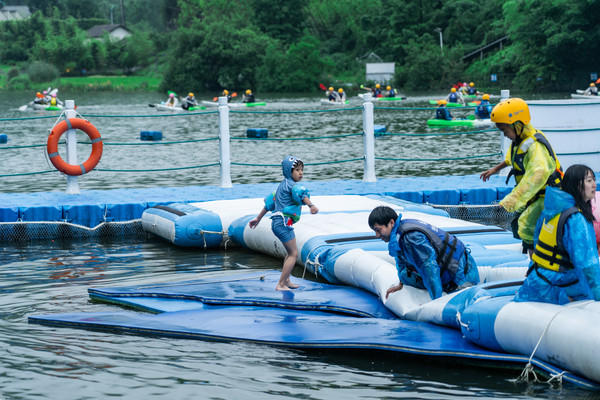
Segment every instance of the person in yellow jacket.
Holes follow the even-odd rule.
[[[559,186],[563,175],[559,162],[549,142],[541,131],[535,129],[530,123],[531,118],[528,106],[524,100],[519,98],[510,98],[497,104],[492,111],[491,120],[504,135],[512,141],[510,149],[502,162],[482,173],[479,177],[486,182],[492,175],[497,173],[506,166],[513,167],[506,180],[514,175],[516,184],[512,191],[500,201],[500,205],[508,212],[516,212],[518,216],[513,220],[512,228],[515,238],[521,238],[523,245],[523,252],[532,253],[534,232],[537,220],[544,206],[544,195],[546,186]]]

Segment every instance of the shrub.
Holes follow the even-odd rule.
[[[32,83],[27,75],[19,75],[9,80],[7,86],[9,89],[18,90],[22,90],[29,89],[32,87]]]
[[[30,64],[27,68],[27,74],[29,75],[29,79],[33,82],[39,83],[40,82],[48,82],[54,80],[59,77],[59,72],[57,68],[53,65],[48,63],[39,61],[35,61]]]

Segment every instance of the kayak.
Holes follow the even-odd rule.
[[[51,106],[53,105],[43,104],[38,104],[34,103],[29,106],[35,110],[55,111],[59,111],[63,109],[63,106],[59,105]]]
[[[571,98],[576,99],[591,99],[600,101],[600,96],[596,95],[587,95],[576,93],[578,94],[571,94]]]
[[[375,97],[370,100],[375,101],[388,101],[392,102],[397,101],[406,100],[406,97],[402,97],[398,96],[399,97]],[[364,99],[365,94],[358,94],[358,98],[359,97],[362,99]]]
[[[480,101],[472,101],[474,102],[469,102],[465,104],[467,105],[463,105],[459,103],[448,102],[446,105],[448,107],[452,107],[456,108],[463,107],[472,106],[470,107],[477,106],[480,104]],[[433,105],[437,105],[437,102],[440,100],[429,100],[429,104]]]
[[[161,104],[150,104],[150,106],[155,108],[159,111],[168,111],[182,113],[188,111],[193,111],[206,109],[206,107],[200,106],[195,106],[191,107],[186,110],[181,107],[177,106],[173,107],[174,106],[169,106],[163,103],[159,103]]]
[[[247,103],[237,102],[235,103],[228,103],[229,106],[234,108],[241,107],[251,107],[262,106],[266,106],[266,102],[253,102]],[[219,103],[214,101],[201,101],[201,104],[208,106],[212,106],[215,107],[219,105]]]
[[[346,105],[349,104],[349,100],[347,100],[344,102],[343,103],[339,101],[330,101],[326,99],[320,99],[321,105],[340,106]]]
[[[485,127],[494,125],[490,119],[476,120],[478,119],[454,119],[452,120],[434,119],[427,120],[427,125],[433,127],[459,127],[463,126],[470,127]]]

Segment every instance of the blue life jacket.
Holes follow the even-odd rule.
[[[448,99],[449,102],[457,103],[458,101],[458,94],[457,96],[456,92],[453,92],[449,94]]]
[[[437,262],[440,268],[440,275],[442,275],[446,270],[455,276],[459,268],[459,260],[467,251],[465,246],[456,236],[429,224],[419,220],[407,219],[402,219],[397,231],[399,241],[406,232],[417,231],[423,233],[428,239],[435,251],[437,256]],[[466,269],[470,268],[466,263]],[[467,274],[467,270],[465,270],[465,277]]]
[[[436,110],[436,119],[447,120],[452,120],[452,116],[447,108],[443,107],[438,107]]]
[[[467,92],[469,95],[473,95],[477,94],[477,91],[475,87],[469,87],[467,91]]]
[[[489,119],[490,117],[490,109],[491,107],[488,102],[484,100],[480,104],[476,109],[475,113],[479,118],[484,119]]]

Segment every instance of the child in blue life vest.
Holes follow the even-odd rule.
[[[476,118],[481,119],[490,119],[491,114],[492,110],[492,107],[489,101],[490,97],[489,94],[484,94],[480,103],[476,108],[475,110],[475,114]]]
[[[282,243],[286,250],[287,254],[284,260],[280,278],[276,286],[276,290],[288,290],[298,288],[298,284],[291,283],[290,276],[298,256],[298,251],[294,231],[292,224],[300,220],[301,208],[302,204],[309,206],[311,214],[315,214],[319,211],[317,207],[311,203],[309,191],[302,185],[298,183],[303,177],[303,161],[293,156],[286,156],[282,162],[282,167],[284,178],[274,193],[268,195],[265,199],[265,205],[254,219],[249,222],[250,228],[255,228],[267,211],[271,211],[271,227],[274,234]]]
[[[454,118],[446,107],[447,101],[445,100],[439,100],[438,103],[438,107],[436,110],[436,114],[435,119],[446,120],[453,120]]]
[[[388,244],[388,250],[390,255],[395,258],[398,273],[399,283],[390,287],[386,293],[386,299],[391,293],[401,290],[406,285],[427,290],[432,300],[441,297],[443,293],[450,293],[479,283],[479,275],[476,263],[470,254],[470,250],[455,236],[436,227],[419,220],[404,219],[388,206],[378,206],[371,211],[368,220],[369,226],[375,232],[376,236]]]

